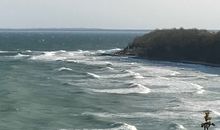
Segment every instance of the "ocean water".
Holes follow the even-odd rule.
[[[139,36],[147,32],[139,31],[58,31],[54,32],[50,31],[9,31],[7,32],[1,31],[0,37],[0,129],[5,130],[201,130],[200,124],[204,121],[202,111],[207,110],[211,110],[212,121],[217,125],[211,129],[219,130],[220,125],[220,68],[201,65],[154,61],[145,60],[136,57],[122,56],[113,56],[109,55],[131,43],[134,37]]]

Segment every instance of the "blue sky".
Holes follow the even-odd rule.
[[[167,28],[181,27],[188,28],[220,29],[220,0],[0,0],[0,28],[97,28],[120,29],[144,29]]]

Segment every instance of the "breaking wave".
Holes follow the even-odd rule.
[[[128,123],[114,123],[113,125],[112,123],[112,128],[100,129],[92,129],[88,128],[84,129],[76,129],[79,130],[137,130],[137,128],[135,126],[127,124]],[[76,130],[74,129],[59,129],[62,130]]]
[[[173,123],[168,126],[168,130],[185,130],[186,129],[183,125],[175,123]]]
[[[131,93],[136,94],[146,94],[151,92],[152,91],[148,88],[140,84],[136,84],[132,83],[128,88],[124,88],[112,89],[90,89],[94,92],[103,93],[120,94],[133,94]]]
[[[93,78],[100,79],[98,78],[102,77],[96,74],[87,72],[87,76],[88,75]]]
[[[205,88],[202,86],[197,84],[191,83],[189,83],[193,86],[195,86],[198,91],[195,93],[200,94],[202,94],[206,91],[202,88]]]
[[[22,58],[29,57],[29,55],[26,55],[19,53],[13,57],[17,59]]]
[[[70,68],[64,67],[62,67],[57,70],[59,71],[72,71],[72,69]]]
[[[127,72],[130,76],[135,78],[138,79],[145,78],[139,73],[137,73],[130,70],[125,70],[125,72]]]

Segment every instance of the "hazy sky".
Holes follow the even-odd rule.
[[[0,28],[50,28],[52,27],[59,28],[63,27],[68,28],[118,28],[123,29],[127,28],[134,29],[143,29],[166,28],[180,27],[189,28],[193,28],[220,29],[220,0],[0,0]]]

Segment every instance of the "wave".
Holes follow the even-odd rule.
[[[143,85],[144,84],[150,86],[154,89],[151,90],[156,93],[188,93],[203,94],[207,91],[203,89],[205,88],[204,87],[198,84],[193,83],[188,81],[181,80],[174,78],[169,78],[157,76],[158,77],[150,78],[149,78],[145,80],[141,81]]]
[[[114,68],[110,67],[106,67],[106,69],[110,70],[114,70]]]
[[[144,71],[150,74],[164,76],[173,76],[171,77],[176,76],[181,74],[181,73],[177,71],[173,70],[168,69],[170,68],[164,68],[166,67],[163,68],[155,66],[149,66],[145,67],[141,67],[142,69],[142,71]]]
[[[175,123],[173,123],[168,126],[168,130],[185,130],[186,129],[183,125]]]
[[[26,50],[22,52],[28,53],[31,53],[33,51],[29,50]]]
[[[103,50],[99,50],[95,52],[98,54],[112,54],[123,49],[118,48],[113,48],[115,49]]]
[[[47,61],[51,61],[64,60],[66,59],[66,56],[64,55],[59,54],[61,53],[57,54],[59,53],[55,51],[54,52],[52,51],[50,52],[43,52],[43,54],[37,55],[32,56],[30,59],[33,60]]]
[[[105,62],[106,66],[113,66],[113,63],[109,62]]]
[[[26,55],[19,53],[17,55],[13,56],[14,58],[19,59],[20,58],[29,57],[29,55]]]
[[[137,79],[145,78],[139,73],[137,73],[130,70],[125,70],[125,72],[129,73],[131,77],[133,77]]]
[[[215,115],[220,116],[220,112],[219,112],[215,110],[211,110]]]
[[[148,88],[140,84],[136,84],[132,83],[129,87],[130,88],[126,88],[110,89],[90,89],[94,92],[103,93],[118,94],[146,94],[151,92],[152,91]]]
[[[86,58],[87,54],[93,53],[89,51],[84,51],[80,50],[76,51],[70,51],[60,50],[58,51],[47,51],[37,55],[34,55],[29,59],[33,60],[48,61],[58,61],[56,60],[69,61],[81,60],[85,59],[85,56]]]
[[[72,71],[72,69],[70,68],[64,67],[62,67],[57,70],[59,71]]]
[[[113,125],[112,123],[112,128],[100,129],[88,129],[90,128],[82,129],[76,129],[79,130],[137,130],[137,128],[135,126],[127,124],[128,123],[114,123]],[[59,129],[62,130],[74,130],[72,129]]]
[[[92,61],[91,57],[87,57],[90,56],[99,56],[101,52],[102,53],[114,53],[112,52],[116,51],[120,49],[118,48],[114,49],[106,50],[99,51],[101,50],[95,51],[80,50],[76,51],[67,51],[63,50],[55,51],[47,51],[43,52],[40,54],[36,55],[32,55],[31,60],[50,61],[64,60],[65,61],[77,60],[84,61],[86,58],[86,60],[90,60]],[[104,63],[108,66],[112,66],[112,63],[108,62]]]
[[[144,118],[149,118],[149,117],[151,118],[163,120],[167,120],[167,118],[174,120],[177,119],[185,119],[185,117],[182,113],[169,111],[161,111],[156,113],[150,112],[142,112],[126,113],[117,113],[113,114],[115,113],[101,112],[85,112],[80,115],[85,116],[92,116],[100,118],[112,118],[110,119],[119,118],[139,118],[137,119]]]
[[[10,51],[0,51],[0,53],[8,53]]]
[[[96,113],[92,112],[86,112],[82,113],[82,115],[89,116],[93,116],[101,118],[140,118],[151,117],[154,115],[150,113],[139,112],[131,113],[118,113],[116,114],[104,112],[100,113],[94,112]]]
[[[202,86],[197,84],[191,83],[190,82],[191,85],[196,87],[197,91],[196,93],[198,94],[202,94],[206,91],[202,88],[205,88]]]
[[[91,76],[92,78],[96,78],[96,79],[100,78],[100,76],[96,74],[87,72],[87,75]]]

